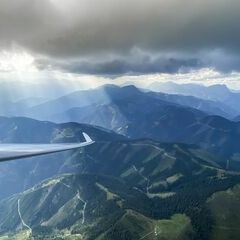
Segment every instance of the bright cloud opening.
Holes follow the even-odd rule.
[[[34,57],[26,52],[20,51],[14,52],[13,50],[12,52],[8,51],[1,51],[0,54],[0,71],[3,72],[20,72],[18,73],[25,72],[36,72],[37,70],[36,66],[34,64]]]

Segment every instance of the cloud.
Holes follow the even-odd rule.
[[[119,84],[123,84],[125,83],[130,84],[134,84],[142,88],[147,88],[151,83],[158,82],[173,82],[181,84],[186,84],[191,83],[203,85],[208,86],[219,84],[223,84],[227,86],[231,89],[240,91],[240,81],[239,83],[240,76],[240,72],[225,73],[219,72],[215,70],[208,68],[201,68],[203,69],[193,70],[188,72],[169,74],[167,73],[153,74],[134,76],[123,76],[115,78],[114,81]]]
[[[68,61],[52,59],[38,59],[36,62],[39,67],[44,69],[47,66],[51,65],[52,68],[62,70],[66,72],[79,73],[89,74],[96,75],[104,75],[112,77],[122,75],[143,74],[166,73],[175,73],[181,71],[185,71],[194,68],[199,68],[203,65],[198,59],[187,56],[180,56],[173,54],[169,55],[145,53],[137,49],[129,54],[122,56],[117,55],[106,58],[98,59],[100,58],[89,58],[68,60]]]
[[[16,1],[10,0],[1,0],[0,5],[0,49],[11,49],[13,45],[19,45],[36,56],[40,63],[44,57],[52,61],[53,65],[59,62],[65,62],[62,67],[67,68],[67,62],[74,63],[72,71],[87,72],[93,74],[115,74],[138,73],[145,74],[157,72],[175,72],[184,67],[195,68],[206,66],[214,67],[222,71],[239,70],[240,30],[239,0],[167,0],[120,0],[20,0]],[[131,52],[136,48],[150,55],[152,59],[141,59],[134,63],[135,58],[131,57]],[[219,56],[216,52],[220,53],[222,59],[227,58],[229,61],[219,60]]]

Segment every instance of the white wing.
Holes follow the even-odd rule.
[[[0,161],[7,161],[22,158],[24,158],[47,154],[60,152],[79,148],[80,148],[91,144],[95,142],[85,133],[83,133],[84,139],[85,137],[85,142],[77,143],[70,143],[50,144],[0,144]]]

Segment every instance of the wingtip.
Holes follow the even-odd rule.
[[[89,135],[84,132],[83,131],[83,135],[85,139],[85,140],[87,143],[91,143],[94,142],[89,136]]]

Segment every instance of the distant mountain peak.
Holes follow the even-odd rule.
[[[97,88],[100,89],[109,89],[107,88],[112,89],[116,89],[120,88],[120,87],[114,84],[105,84]]]

